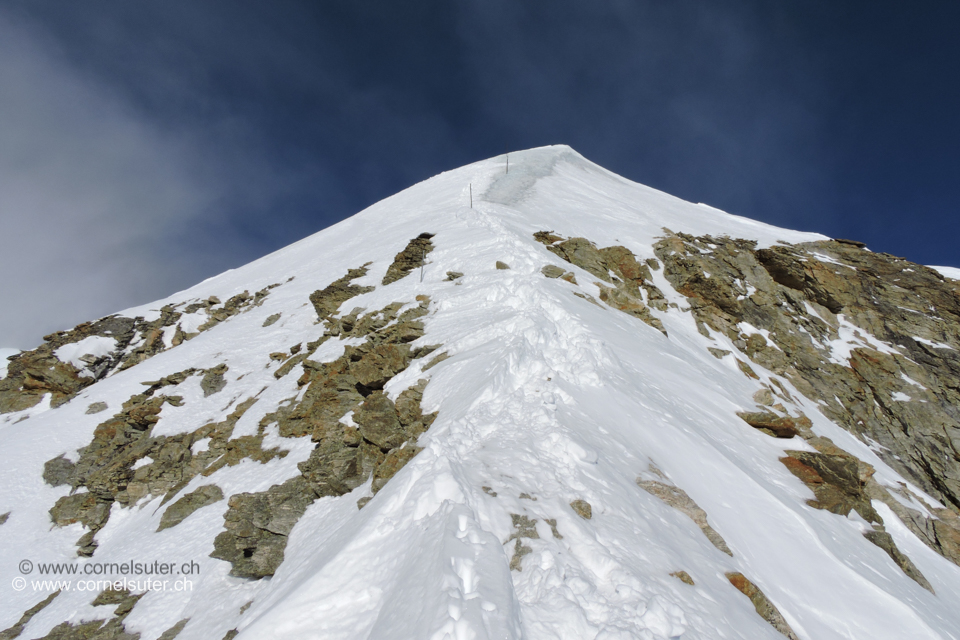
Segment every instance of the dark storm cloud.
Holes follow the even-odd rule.
[[[449,168],[509,150],[563,142],[617,173],[682,197],[780,225],[865,240],[873,247],[929,263],[956,264],[958,141],[958,52],[950,30],[959,12],[944,3],[918,13],[889,2],[574,1],[520,2],[503,0],[270,2],[63,2],[11,0],[0,13],[4,90],[0,93],[3,269],[18,278],[3,278],[0,343],[28,346],[46,331],[161,296],[297,240],[411,184]]]

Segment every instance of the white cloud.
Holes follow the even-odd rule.
[[[172,270],[163,266],[158,238],[171,228],[183,228],[209,208],[219,194],[202,176],[202,155],[186,134],[164,130],[132,109],[114,90],[77,68],[37,28],[0,13],[0,216],[0,346],[31,348],[42,335],[170,292]]]

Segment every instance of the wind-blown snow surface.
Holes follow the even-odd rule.
[[[296,395],[298,370],[276,381],[268,355],[322,334],[307,296],[365,262],[374,262],[360,283],[377,289],[347,302],[341,312],[360,306],[372,310],[425,293],[433,300],[422,344],[441,344],[451,357],[424,373],[417,362],[386,387],[393,396],[423,377],[430,378],[423,405],[440,416],[418,444],[425,448],[360,511],[356,500],[370,494],[369,483],[349,495],[315,501],[292,531],[283,563],[274,577],[253,582],[228,576],[230,564],[208,557],[223,523],[226,501],[203,508],[176,527],[157,533],[159,497],[112,513],[93,561],[196,561],[200,568],[190,591],[150,591],[125,620],[126,629],[151,640],[183,618],[191,620],[177,638],[214,640],[235,627],[244,638],[498,639],[783,638],[723,576],[739,570],[760,587],[801,638],[960,638],[960,570],[927,548],[878,503],[888,530],[932,584],[936,596],[921,588],[861,535],[866,523],[807,507],[811,492],[778,461],[784,449],[808,449],[800,439],[772,439],[737,418],[761,385],[739,372],[731,358],[715,359],[706,347],[731,347],[699,335],[689,312],[658,313],[670,338],[637,319],[573,295],[575,291],[598,297],[593,277],[551,255],[531,235],[539,229],[588,238],[601,246],[624,245],[644,260],[663,229],[757,239],[762,245],[817,240],[823,236],[784,230],[685,202],[615,176],[561,146],[511,154],[509,175],[501,158],[480,162],[430,179],[292,246],[164,300],[123,314],[155,316],[164,303],[233,295],[282,281],[263,304],[145,362],[98,382],[55,411],[38,407],[0,421],[0,513],[12,511],[1,532],[0,563],[7,575],[0,601],[0,628],[8,627],[49,592],[11,588],[20,561],[73,561],[81,525],[52,529],[47,511],[68,489],[47,487],[41,477],[44,462],[90,443],[94,428],[148,381],[189,368],[229,364],[226,389],[205,399],[194,376],[174,391],[186,400],[182,407],[165,406],[155,433],[175,434],[224,417],[244,398],[259,396],[234,433],[248,432],[283,399]],[[228,494],[262,490],[293,476],[313,446],[308,439],[276,438],[291,454],[263,465],[249,460],[193,481],[180,495],[213,481]],[[692,520],[636,486],[652,463],[697,502],[734,553],[732,558],[715,549]],[[90,604],[94,593],[65,591],[29,623],[22,638],[40,637],[57,623],[105,616]],[[379,283],[394,255],[422,231],[436,234],[421,283],[418,272],[386,287]],[[801,399],[797,407],[813,420],[815,431],[876,467],[881,484],[902,480],[863,445]],[[536,519],[539,538],[522,540],[531,550],[518,573],[507,566],[515,545],[510,513]],[[574,270],[580,286],[540,275],[545,263]],[[332,339],[310,358],[322,361],[340,356],[344,343]],[[592,520],[581,519],[568,505],[577,498],[592,504]],[[685,302],[656,271],[657,285],[683,309]],[[106,401],[111,411],[87,416],[88,404]],[[691,587],[668,574],[686,570],[697,584]],[[464,272],[457,282],[444,281],[446,271]],[[282,319],[264,329],[264,319],[278,312]],[[556,519],[557,539],[545,520]]]

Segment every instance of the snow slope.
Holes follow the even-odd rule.
[[[269,355],[322,334],[307,296],[367,261],[371,272],[357,283],[377,287],[342,307],[376,309],[426,293],[433,301],[421,344],[440,344],[451,357],[425,372],[417,363],[387,384],[393,396],[423,377],[430,378],[422,405],[440,416],[418,442],[424,449],[360,511],[356,500],[371,495],[369,483],[346,496],[317,500],[295,526],[277,575],[257,581],[229,577],[230,564],[208,557],[228,506],[225,500],[199,510],[178,526],[157,533],[159,497],[122,510],[116,503],[93,561],[154,560],[199,563],[191,590],[147,592],[124,622],[127,630],[151,640],[184,618],[190,619],[177,639],[215,639],[236,628],[240,638],[500,639],[783,638],[727,580],[725,572],[740,571],[761,588],[801,639],[960,638],[960,569],[932,552],[876,502],[897,544],[929,579],[936,596],[909,579],[884,552],[862,538],[867,523],[807,507],[810,491],[778,461],[784,449],[808,449],[803,441],[772,439],[737,418],[769,373],[751,381],[727,358],[715,359],[706,348],[726,346],[699,334],[688,312],[656,312],[670,338],[635,318],[574,295],[599,296],[593,276],[550,255],[531,235],[540,229],[589,238],[600,246],[623,245],[644,260],[663,229],[755,239],[762,245],[823,239],[821,235],[784,230],[687,202],[625,180],[560,145],[511,154],[508,175],[502,157],[475,163],[422,182],[298,243],[155,303],[122,313],[156,317],[162,304],[254,291],[280,281],[264,302],[185,343],[96,383],[56,410],[42,405],[0,418],[0,513],[12,512],[1,528],[0,565],[7,571],[0,601],[0,629],[8,627],[51,591],[15,585],[18,562],[72,562],[81,525],[52,529],[48,510],[68,488],[51,488],[41,478],[44,462],[63,454],[73,459],[108,413],[86,414],[89,404],[102,401],[113,411],[147,382],[190,367],[230,366],[225,391],[205,398],[195,377],[177,387],[185,406],[164,406],[155,434],[175,434],[224,418],[243,398],[260,398],[237,426],[241,434],[297,391],[297,372],[277,380]],[[293,476],[313,446],[309,439],[273,436],[290,454],[263,464],[249,460],[193,481],[183,492],[214,481],[226,494],[262,490]],[[58,623],[105,616],[75,585],[30,620],[21,638],[40,638]],[[691,519],[638,487],[636,480],[663,479],[689,493],[734,554],[730,557],[713,546]],[[882,484],[903,481],[874,454],[791,389],[815,430],[875,467]],[[379,284],[394,255],[422,231],[436,234],[425,270],[383,287]],[[525,537],[521,572],[508,567],[516,544],[511,513],[535,519],[538,538]],[[546,263],[573,270],[580,285],[542,276]],[[310,358],[323,362],[341,355],[345,343],[331,339]],[[568,504],[578,498],[592,505],[592,519],[580,518]],[[657,271],[657,284],[673,303],[686,304]],[[683,569],[695,583],[693,587],[669,575]],[[447,270],[466,274],[454,282],[445,280]],[[264,320],[279,312],[281,320],[264,328]]]

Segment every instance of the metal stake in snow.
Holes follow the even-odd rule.
[[[509,156],[508,154],[504,154],[506,155],[506,172],[508,175],[509,171]]]
[[[472,210],[472,183],[469,184],[470,203],[470,207]]]
[[[425,256],[425,252],[422,248],[421,253],[421,261],[420,280],[421,284],[423,282],[424,266]]]

